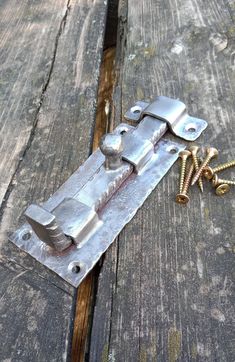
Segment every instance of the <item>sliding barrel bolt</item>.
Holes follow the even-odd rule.
[[[188,157],[191,155],[191,152],[187,150],[184,150],[179,153],[179,157],[181,158],[181,163],[180,180],[180,193],[182,192],[185,178],[186,169],[186,165]]]
[[[193,174],[194,168],[194,164],[192,161],[192,164],[191,164],[188,172],[186,176],[185,175],[185,179],[183,187],[182,192],[176,195],[176,202],[181,204],[185,204],[189,202],[189,195],[188,197],[187,193],[190,183]]]
[[[194,163],[196,173],[199,169],[199,161],[197,153],[198,153],[199,147],[197,146],[192,146],[188,149],[191,151],[192,158]],[[198,184],[201,191],[202,193],[203,191],[203,183],[201,175],[198,180]]]
[[[123,142],[122,136],[118,134],[111,134],[111,133],[103,136],[100,142],[100,148],[101,152],[105,155],[105,168],[108,170],[115,170],[119,168],[122,164],[122,160]]]
[[[221,164],[213,168],[212,168],[209,166],[205,167],[204,172],[203,170],[203,174],[208,180],[212,179],[215,174],[224,170],[228,168],[233,167],[235,166],[235,160],[232,160],[232,161]]]
[[[235,181],[231,180],[220,179],[217,175],[214,175],[213,179],[212,180],[212,184],[215,188],[216,186],[216,194],[219,196],[221,196],[228,192],[230,189],[230,185],[235,185]]]
[[[216,148],[210,147],[208,148],[207,149],[207,155],[206,157],[199,168],[196,172],[192,180],[191,186],[192,185],[194,185],[198,180],[202,173],[204,169],[209,163],[211,159],[217,157],[218,153],[218,150]]]

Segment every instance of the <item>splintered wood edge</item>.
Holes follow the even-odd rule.
[[[90,325],[94,296],[94,284],[97,268],[95,268],[86,278],[79,287],[77,293],[76,307],[72,345],[72,362],[79,362],[84,361],[89,335]],[[110,119],[110,112],[112,104],[112,94],[115,78],[114,80],[114,75],[115,47],[111,47],[104,51],[101,66],[100,79],[98,93],[98,102],[95,126],[93,142],[93,152],[99,147],[99,141],[103,134],[112,130]]]

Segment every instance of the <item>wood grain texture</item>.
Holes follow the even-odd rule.
[[[47,199],[71,174],[87,157],[91,149],[96,107],[96,98],[102,53],[107,5],[103,0],[72,0],[70,1],[37,1],[31,2],[1,1],[1,20],[7,27],[1,26],[1,57],[5,57],[3,64],[7,71],[1,83],[1,109],[3,116],[1,126],[1,150],[0,173],[4,180],[1,184],[1,194],[4,198],[0,213],[1,220],[0,229],[1,268],[0,275],[0,361],[64,361],[69,358],[71,345],[76,291],[61,279],[14,246],[7,239],[7,234],[15,229],[22,220],[21,214],[31,202],[39,203]]]
[[[56,46],[56,42],[63,20],[67,13],[67,1],[63,0],[56,1],[39,1],[35,2],[10,0],[12,1],[0,1],[0,45],[1,51],[0,56],[1,68],[0,91],[0,106],[1,110],[0,121],[1,132],[0,145],[1,158],[0,169],[0,204],[1,204],[7,191],[9,184],[17,168],[19,162],[27,147],[38,113],[42,100],[44,87],[45,88],[49,78],[54,59],[54,53]]]
[[[206,184],[205,191],[202,196],[195,187],[190,190],[191,203],[185,208],[173,202],[178,188],[178,165],[175,165],[144,204],[130,224],[126,227],[106,254],[99,279],[91,338],[90,361],[235,361],[234,336],[234,259],[235,205],[233,192],[222,198],[216,197],[210,185]],[[201,0],[146,0],[142,1],[124,0],[120,4],[119,19],[118,72],[114,98],[114,122],[119,123],[124,112],[138,99],[151,99],[158,94],[180,99],[186,103],[190,113],[208,120],[209,127],[199,141],[201,145],[213,145],[220,150],[220,162],[234,157],[234,116],[235,67],[234,58],[235,44],[234,1],[213,0],[208,2]]]

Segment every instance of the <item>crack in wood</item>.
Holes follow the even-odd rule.
[[[1,223],[3,214],[12,190],[14,187],[14,181],[20,169],[20,167],[28,151],[29,151],[34,138],[36,129],[38,124],[38,119],[39,113],[43,103],[44,96],[46,92],[50,82],[51,76],[53,72],[57,51],[59,39],[65,27],[67,18],[69,12],[70,6],[70,0],[68,0],[67,3],[65,13],[61,21],[58,32],[55,39],[55,43],[50,67],[47,78],[43,87],[42,86],[42,91],[39,100],[34,120],[32,124],[31,132],[30,133],[27,144],[26,144],[21,156],[20,155],[19,160],[14,172],[9,183],[8,188],[7,188],[0,207],[0,225]]]

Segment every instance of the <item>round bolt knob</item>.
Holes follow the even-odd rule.
[[[107,134],[102,137],[102,138],[100,142],[100,148],[101,152],[105,155],[105,168],[108,170],[115,170],[119,168],[122,164],[122,159],[123,143],[122,136],[118,134]]]

